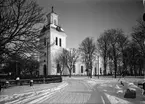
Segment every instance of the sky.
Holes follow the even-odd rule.
[[[141,17],[144,11],[143,10],[143,1],[141,0],[37,0],[38,4],[42,7],[44,7],[44,12],[49,13],[51,12],[51,7],[54,6],[54,12],[58,14],[59,16],[59,23],[60,25],[64,30],[67,36],[67,48],[78,48],[82,41],[87,37],[93,37],[95,42],[97,39],[104,31],[105,30],[115,28],[119,28],[123,29],[124,33],[128,35],[132,32],[132,27],[136,25],[137,24],[136,20],[140,17]]]

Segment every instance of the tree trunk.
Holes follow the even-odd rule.
[[[92,77],[92,70],[91,68],[90,77],[91,79]]]
[[[135,63],[133,67],[134,73],[135,78],[136,76],[136,70]]]
[[[60,71],[60,76],[62,76],[62,71]]]
[[[117,69],[117,60],[116,53],[116,49],[114,45],[113,47],[113,52],[114,62],[114,66],[115,76],[114,76],[116,79]]]
[[[144,75],[143,74],[142,72],[143,72],[145,62],[144,64],[144,59],[143,62],[139,63],[140,70],[139,71],[140,76]]]
[[[133,69],[131,65],[130,67],[130,73],[132,77],[133,75]]]
[[[122,70],[120,66],[120,64],[118,68],[119,72],[118,70],[120,76],[121,76],[123,71]]]
[[[89,76],[89,70],[88,63],[86,63],[86,71],[88,78]]]
[[[126,68],[124,56],[122,57],[123,59],[123,72],[125,70],[126,72]]]
[[[91,71],[90,74],[90,78],[92,78],[92,60],[90,63],[90,67]]]
[[[60,74],[62,77],[62,74],[64,70],[64,64],[63,62],[62,70],[60,70]]]
[[[141,76],[142,68],[141,63],[139,66],[139,76]]]
[[[104,56],[104,75],[106,75],[106,73],[107,61],[106,56]]]
[[[115,79],[117,75],[116,76],[117,72],[117,60],[115,56],[114,61],[114,65],[115,75]]]
[[[69,76],[70,78],[71,76],[71,69],[69,69],[69,73],[70,71]]]
[[[144,58],[143,70],[143,75],[145,79],[145,60]]]

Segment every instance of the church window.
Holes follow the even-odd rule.
[[[81,66],[81,73],[83,73],[83,66]]]
[[[58,38],[56,36],[56,45],[58,45]]]
[[[60,48],[61,46],[61,39],[60,37],[59,42]]]
[[[75,73],[75,65],[73,65],[73,73]]]

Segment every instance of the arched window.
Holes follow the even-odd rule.
[[[83,66],[81,66],[81,73],[83,73]]]
[[[73,65],[73,73],[75,73],[75,65]]]
[[[56,45],[58,45],[58,38],[56,36]]]
[[[95,69],[95,75],[96,77],[97,70],[96,66]]]
[[[60,37],[59,42],[60,48],[61,46],[61,39]]]

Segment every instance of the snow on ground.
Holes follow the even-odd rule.
[[[95,86],[97,83],[95,81],[89,80],[86,82],[93,86]]]
[[[111,104],[145,104],[145,96],[142,95],[142,91],[138,86],[134,84],[134,81],[138,81],[139,80],[135,80],[130,78],[131,79],[121,79],[119,82],[118,79],[112,80],[108,81],[110,80],[105,81],[105,83],[96,84],[98,85],[97,89],[98,88],[99,91],[100,89],[100,93],[101,92],[107,97]],[[124,98],[124,96],[125,92],[128,88],[132,90],[135,90],[136,92],[136,98],[132,99],[133,98]],[[120,81],[122,81],[124,85],[125,86],[121,85]],[[95,79],[96,81],[98,80],[96,79]]]
[[[90,79],[92,80],[87,80],[87,84],[88,83],[93,86],[95,86],[97,84],[100,86],[98,87],[100,90],[100,87],[110,102],[112,104],[133,104],[131,102],[124,99],[118,96],[116,96],[116,94],[119,95],[121,94],[123,97],[123,95],[125,91],[126,90],[122,87],[123,86],[118,84],[120,83],[114,83],[118,81],[116,80],[117,81],[111,80],[113,81],[104,80]],[[130,84],[128,85],[130,86],[134,86],[136,85]]]
[[[8,104],[18,103],[22,103],[26,102],[30,100],[34,100],[31,102],[33,103],[37,102],[35,101],[36,99],[38,103],[39,100],[42,100],[44,96],[47,97],[49,97],[47,96],[51,94],[49,93],[52,93],[56,91],[58,91],[63,88],[67,86],[69,84],[65,82],[56,87],[49,89],[45,89],[35,92],[37,91],[24,93],[18,94],[14,94],[10,96],[6,95],[0,95],[0,103],[3,104],[3,103]]]
[[[115,89],[119,90],[123,89],[117,84],[116,83]]]
[[[109,100],[111,104],[133,104],[130,102],[115,96],[107,94],[106,92],[105,94]]]
[[[122,90],[117,90],[119,91],[115,92],[119,94],[120,93],[124,93],[124,91]]]
[[[133,83],[128,83],[128,86],[131,87],[139,89],[139,87]]]

